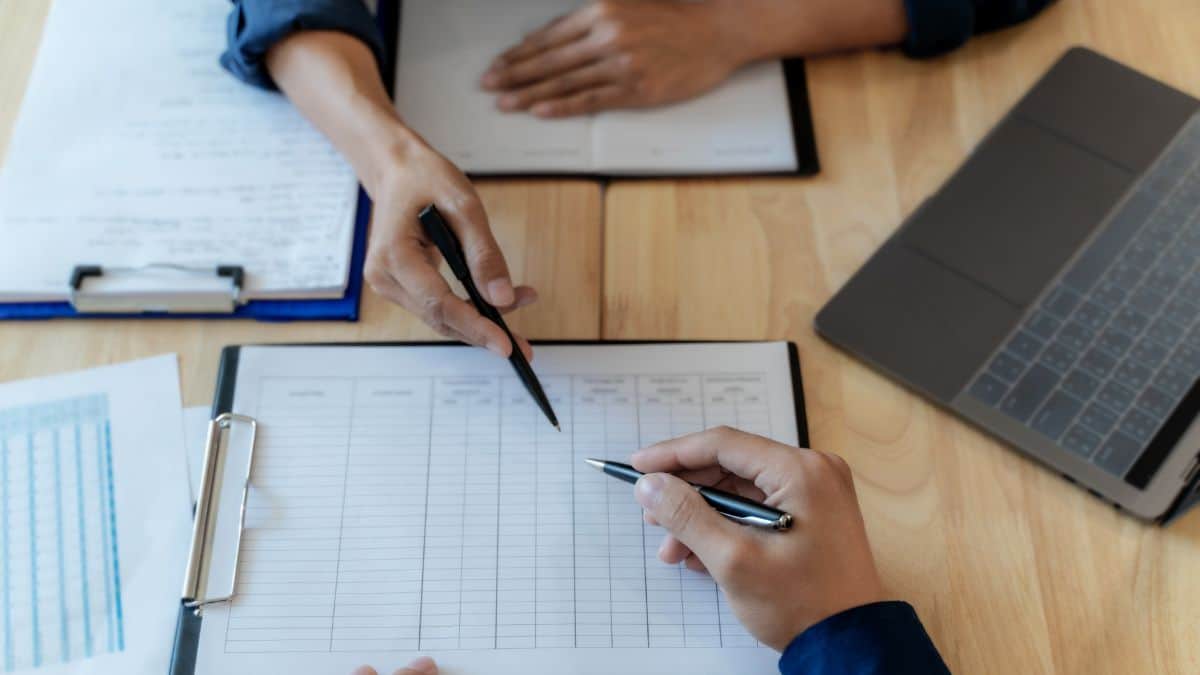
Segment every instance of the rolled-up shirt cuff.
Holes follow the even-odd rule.
[[[276,89],[275,84],[264,63],[265,57],[270,48],[293,33],[308,30],[326,30],[343,32],[361,40],[371,49],[381,70],[387,58],[380,33],[370,12],[360,0],[235,0],[227,24],[228,48],[220,57],[221,65],[235,76],[247,83],[267,89]]]
[[[825,619],[809,628],[794,639],[781,655],[779,667],[783,675],[949,675],[949,671],[911,605],[904,602],[891,601],[874,603],[850,609]]]

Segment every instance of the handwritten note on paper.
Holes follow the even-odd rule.
[[[42,43],[0,182],[0,300],[63,300],[70,271],[78,263],[124,266],[170,263],[194,266],[238,263],[246,268],[249,297],[317,297],[341,294],[348,278],[357,186],[351,169],[332,147],[282,96],[249,88],[222,70],[217,61],[225,42],[224,20],[230,5],[223,0],[163,0],[159,2],[56,0],[47,19]]]

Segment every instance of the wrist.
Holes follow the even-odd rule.
[[[357,146],[361,149],[351,161],[368,194],[374,199],[394,174],[398,167],[409,165],[416,154],[427,150],[426,143],[393,112],[380,111],[363,121]]]

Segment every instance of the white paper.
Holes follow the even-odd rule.
[[[211,410],[209,406],[195,406],[183,408],[183,424],[186,459],[191,500],[194,504],[199,493],[199,485],[201,478],[203,459],[208,428],[211,417]]]
[[[480,89],[479,79],[493,58],[533,30],[583,4],[578,0],[407,0],[403,3],[396,83],[396,106],[407,122],[447,156],[468,171],[478,173],[596,172],[609,173],[704,173],[789,171],[797,169],[789,102],[780,62],[758,64],[742,70],[710,93],[690,101],[658,109],[604,112],[598,115],[546,121],[523,112],[505,113],[495,107],[495,94]]]
[[[71,271],[77,263],[136,268],[165,263],[196,267],[244,265],[248,298],[341,296],[347,283],[356,203],[356,183],[352,171],[335,150],[283,97],[242,84],[218,66],[230,4],[224,0],[164,0],[149,3],[136,0],[56,0],[52,5],[0,182],[0,298],[9,301],[64,300]],[[164,279],[147,278],[150,290],[163,288]]]
[[[183,457],[178,374],[174,355],[70,374],[0,385],[0,589],[0,670],[11,672],[160,675],[169,665],[190,521],[185,463]]]
[[[254,347],[240,351],[234,410],[259,420],[259,438],[235,601],[208,611],[203,622],[196,675],[256,675],[261,672],[340,673],[364,663],[392,669],[419,653],[431,654],[449,674],[602,673],[693,673],[770,672],[778,656],[745,633],[710,577],[656,560],[662,531],[645,525],[630,486],[598,473],[583,462],[587,456],[625,460],[637,447],[720,424],[734,425],[795,444],[797,434],[787,346],[773,343],[744,345],[540,346],[535,366],[563,426],[561,434],[548,424],[505,362],[478,350],[453,347],[414,348]],[[240,485],[227,479],[217,520],[213,555],[228,560],[235,540]],[[228,465],[243,472],[246,457],[230,455]],[[230,569],[215,573],[224,585]]]

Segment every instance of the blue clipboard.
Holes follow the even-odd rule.
[[[66,318],[83,319],[254,319],[267,322],[306,321],[357,321],[363,285],[363,272],[372,202],[360,185],[358,196],[348,282],[344,296],[340,298],[303,300],[254,300],[236,307],[232,313],[214,314],[151,312],[131,314],[107,313],[78,313],[69,302],[0,303],[0,320],[41,320]]]

